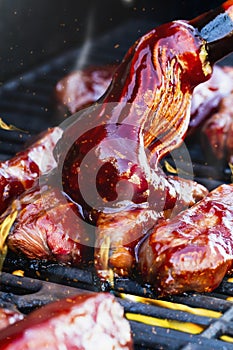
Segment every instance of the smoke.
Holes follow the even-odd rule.
[[[92,6],[88,14],[87,13],[86,30],[84,41],[82,47],[81,45],[80,53],[76,62],[75,67],[76,70],[82,69],[87,61],[88,57],[90,53],[91,48],[92,40],[94,25],[94,20],[95,8]]]

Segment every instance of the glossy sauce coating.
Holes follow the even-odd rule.
[[[153,30],[140,39],[128,52],[113,76],[113,81],[106,93],[96,105],[89,109],[69,128],[65,132],[62,141],[62,145],[69,145],[72,135],[81,135],[70,147],[62,165],[63,188],[70,198],[87,210],[89,217],[92,210],[102,212],[106,209],[114,211],[114,205],[124,208],[124,200],[134,204],[150,202],[157,206],[156,199],[164,198],[164,203],[159,208],[166,207],[166,201],[164,197],[164,189],[176,200],[176,194],[158,168],[158,161],[167,153],[180,144],[188,127],[191,96],[194,86],[209,78],[211,71],[206,72],[200,51],[204,48],[204,43],[198,36],[193,27],[184,22],[173,22]],[[90,180],[94,175],[94,182],[90,184]],[[96,221],[94,215],[91,220]]]
[[[79,119],[66,129],[57,152],[63,161],[60,165],[64,192],[82,208],[82,214],[85,220],[97,226],[97,247],[95,257],[96,267],[102,271],[106,265],[99,250],[103,245],[103,237],[108,236],[110,240],[109,248],[112,253],[109,262],[114,271],[124,275],[129,273],[134,263],[134,258],[130,248],[124,245],[125,238],[131,236],[131,241],[135,241],[135,236],[139,236],[140,227],[144,233],[152,226],[146,215],[134,232],[135,222],[131,221],[125,226],[130,228],[120,233],[121,217],[125,215],[131,218],[138,214],[134,210],[156,212],[151,216],[162,217],[164,211],[173,210],[176,206],[182,208],[189,206],[193,200],[192,183],[187,184],[187,191],[182,192],[179,185],[165,176],[159,165],[159,160],[170,151],[180,145],[188,127],[191,98],[194,87],[210,77],[211,69],[208,65],[205,43],[192,26],[185,22],[179,21],[160,26],[139,39],[129,51],[115,72],[110,86],[98,103],[81,113]],[[112,221],[116,221],[117,233],[110,235]],[[202,190],[202,198],[206,191]]]
[[[71,263],[74,265],[80,265],[93,260],[93,245],[94,233],[90,226],[86,229],[77,212],[75,205],[67,201],[59,190],[45,186],[37,186],[21,195],[17,201],[17,206],[19,213],[8,237],[8,246],[13,251],[22,253],[30,259],[53,260],[65,263]],[[6,217],[9,212],[4,212]]]
[[[163,222],[155,227],[148,239],[141,246],[138,257],[138,262],[139,268],[145,281],[151,283],[160,295],[174,294],[187,291],[210,292],[218,286],[227,272],[231,272],[233,260],[233,239],[232,235],[233,215],[233,185],[222,185],[213,191],[202,200],[192,207],[182,212],[172,219]]]
[[[0,214],[4,211],[14,198],[33,186],[38,180],[39,175],[42,175],[47,173],[56,167],[56,162],[53,156],[53,149],[58,140],[61,136],[62,132],[60,128],[56,127],[45,132],[32,144],[27,148],[19,153],[14,157],[6,161],[0,163]]]

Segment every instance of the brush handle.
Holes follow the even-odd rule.
[[[203,14],[197,17],[189,22],[193,27],[197,28],[200,35],[207,43],[207,47],[209,62],[213,64],[221,59],[233,51],[233,0],[230,0],[225,2],[219,7]]]

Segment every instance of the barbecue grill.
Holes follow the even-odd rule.
[[[4,263],[4,269],[1,275],[0,296],[0,306],[15,308],[26,314],[43,305],[57,299],[88,291],[109,291],[115,294],[120,304],[124,307],[126,316],[130,322],[134,341],[135,349],[180,349],[184,350],[213,349],[233,349],[233,278],[226,276],[221,285],[214,292],[202,294],[192,293],[161,299],[157,299],[155,292],[147,285],[143,285],[134,280],[126,278],[115,278],[114,287],[100,283],[91,267],[81,269],[61,264],[42,261],[29,260],[9,252]],[[61,123],[63,117],[57,113],[53,97],[55,84],[75,67],[78,57],[83,54],[84,48],[81,44],[77,47],[68,49],[43,63],[36,66],[5,81],[0,88],[0,117],[9,124],[15,125],[19,130],[12,131],[0,130],[0,159],[4,160],[9,158],[21,149],[30,138],[46,128]],[[148,30],[155,26],[155,21],[152,16],[139,18],[134,16],[98,36],[90,42],[85,64],[90,65],[116,63],[121,59],[128,48],[137,38]],[[217,169],[210,164],[205,164],[198,146],[190,144],[190,152],[194,167],[194,174],[196,179],[211,189],[224,182],[230,182],[230,169]],[[229,57],[227,63],[231,62]]]

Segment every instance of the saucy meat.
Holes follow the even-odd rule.
[[[84,108],[96,101],[102,96],[107,89],[110,84],[114,70],[116,69],[116,65],[105,65],[107,66],[89,67],[81,70],[77,70],[71,73],[58,82],[56,86],[55,91],[56,100],[58,104],[58,110],[64,114],[67,110],[72,114],[76,112],[82,108]]]
[[[26,316],[24,320],[18,322],[13,325],[3,329],[0,335],[0,349],[3,350],[42,350],[46,349],[55,350],[62,349],[85,350],[101,349],[112,350],[118,350],[122,349],[126,350],[133,349],[129,322],[124,317],[124,310],[112,295],[105,293],[79,295],[55,302],[42,307]]]
[[[215,113],[207,120],[202,129],[202,141],[205,146],[208,145],[208,151],[206,150],[208,157],[212,157],[213,160],[217,159],[220,161],[226,162],[233,163],[233,92],[222,99],[218,107],[218,111]]]
[[[19,197],[16,205],[19,213],[8,237],[8,246],[13,251],[22,253],[30,259],[41,259],[54,260],[67,263],[68,262],[77,265],[93,260],[93,256],[94,234],[91,230],[92,226],[86,227],[84,223],[79,217],[75,205],[67,200],[58,189],[50,188],[46,185],[41,187],[37,186]],[[9,212],[5,212],[6,217]]]
[[[59,138],[61,137],[62,131],[59,127],[55,127],[48,130],[38,137],[38,139],[24,150],[15,155],[16,156],[4,162],[0,162],[0,214],[4,211],[14,198],[33,186],[38,180],[38,176],[45,174],[54,169],[57,165],[53,155],[53,149]]]
[[[109,258],[110,264],[116,273],[123,275],[128,275],[131,271],[135,262],[134,252],[133,248],[137,242],[150,228],[154,226],[158,219],[170,217],[175,211],[169,210],[158,212],[154,210],[146,209],[138,209],[108,214],[102,214],[98,220],[97,229],[92,225],[86,224],[80,215],[76,206],[67,198],[63,194],[59,189],[44,185],[42,186],[35,186],[21,195],[14,204],[18,211],[17,219],[11,229],[8,238],[8,247],[13,251],[22,253],[30,259],[42,259],[58,261],[75,265],[81,265],[92,262],[94,258],[93,251],[95,246],[95,266],[101,276],[101,271],[105,274],[103,265],[104,243],[108,237],[111,241],[110,247],[111,251]],[[206,195],[208,191],[203,186],[191,181],[179,179],[171,178],[174,187],[180,188],[179,193],[183,191],[189,195],[181,197],[183,201],[176,205],[176,213],[187,207],[192,205]],[[11,211],[11,207],[9,207],[2,216],[1,220],[8,216]],[[123,251],[125,255],[125,259],[123,259]],[[125,262],[128,257],[129,263]],[[119,264],[122,266],[119,271]],[[185,198],[188,202],[183,202]],[[121,256],[118,252],[122,252]]]
[[[100,278],[105,280],[111,278],[111,271],[113,271],[114,275],[123,276],[131,275],[135,267],[135,251],[139,242],[142,237],[153,229],[160,221],[174,216],[179,212],[185,209],[206,196],[208,192],[205,187],[195,182],[170,176],[168,180],[172,183],[174,188],[178,188],[177,193],[183,193],[187,195],[185,200],[185,195],[181,196],[182,201],[177,200],[175,206],[170,209],[159,211],[154,209],[144,208],[136,208],[108,214],[103,212],[98,219],[96,231],[95,254],[95,266]]]
[[[188,126],[191,97],[194,86],[209,78],[211,70],[206,68],[206,62],[201,61],[199,52],[205,44],[192,27],[181,21],[165,25],[153,30],[140,39],[129,51],[115,72],[111,85],[99,103],[86,111],[76,122],[66,129],[61,140],[62,147],[61,152],[65,149],[66,155],[62,164],[63,189],[73,201],[85,208],[94,221],[95,211],[103,211],[105,207],[112,208],[112,202],[124,208],[124,200],[138,204],[150,201],[156,206],[156,198],[162,198],[161,193],[167,191],[172,197],[177,198],[173,188],[170,192],[169,185],[158,169],[158,162],[162,157],[181,143]],[[92,176],[96,176],[96,192],[90,183]],[[72,135],[81,135],[74,141],[71,145]],[[84,196],[89,196],[87,203]],[[117,200],[119,196],[123,201]]]
[[[113,65],[111,66],[93,67],[89,67],[80,71],[74,71],[58,82],[55,91],[58,109],[67,114],[72,114],[87,106],[92,103],[96,102],[104,93],[110,84],[113,74],[117,67]],[[188,130],[188,134],[192,134],[210,115],[218,109],[218,105],[222,98],[230,94],[233,89],[233,69],[230,67],[222,67],[215,65],[213,68],[213,72],[211,78],[205,82],[195,87],[192,95],[191,110],[191,116]],[[99,76],[101,73],[101,79]]]
[[[213,74],[209,80],[199,85],[195,88],[192,96],[191,113],[191,118],[189,124],[188,135],[192,134],[207,120],[209,120],[209,117],[219,109],[219,104],[223,98],[229,95],[233,90],[233,68],[227,67],[222,67],[215,65],[213,68]]]
[[[151,234],[142,245],[139,250],[138,259],[138,265],[144,281],[149,282],[156,290],[161,295],[180,293],[187,291],[210,292],[218,286],[227,272],[232,271],[233,257],[233,234],[232,230],[233,220],[233,185],[222,185],[213,191],[202,200],[190,208],[182,212],[172,219],[162,222],[153,229]]]

